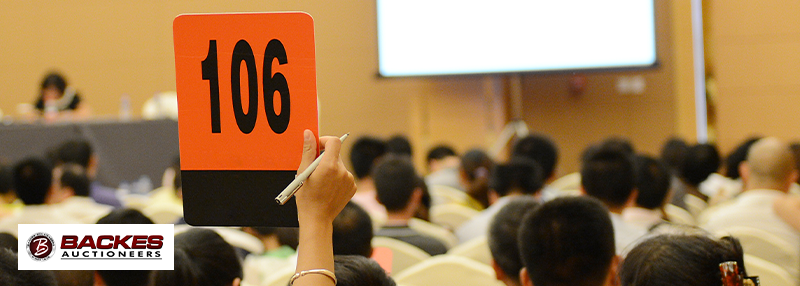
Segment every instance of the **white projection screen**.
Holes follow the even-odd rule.
[[[377,0],[379,74],[386,77],[409,76],[542,72],[558,72],[584,70],[644,68],[655,66],[657,61],[656,52],[654,0],[496,0],[484,1],[462,0]]]

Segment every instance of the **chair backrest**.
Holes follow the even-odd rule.
[[[377,248],[381,247],[391,249],[392,257],[392,268],[389,275],[391,275],[398,273],[414,265],[431,257],[428,253],[413,245],[393,238],[376,236],[372,240],[372,244],[373,248]]]
[[[183,217],[183,210],[182,206],[169,204],[160,204],[149,205],[142,209],[142,213],[151,219],[154,223],[159,224],[171,224],[176,222],[179,218]]]
[[[410,219],[408,224],[409,228],[418,232],[421,234],[435,238],[439,240],[444,243],[448,250],[458,245],[458,238],[450,231],[438,225],[416,218]]]
[[[687,211],[679,207],[672,204],[667,204],[664,209],[665,212],[670,222],[688,225],[696,225],[694,217]]]
[[[758,276],[761,282],[761,285],[778,286],[794,286],[794,280],[789,273],[780,266],[755,256],[744,254],[744,260],[745,268],[748,276]]]
[[[462,205],[454,204],[446,204],[444,205],[433,206],[430,211],[431,222],[451,230],[457,229],[465,222],[477,215],[479,211]]]
[[[465,192],[449,186],[439,185],[433,185],[429,187],[429,192],[431,196],[431,205],[435,206],[447,204],[457,204],[478,210],[484,209],[480,203]]]
[[[780,266],[790,274],[797,273],[800,268],[800,248],[766,231],[749,227],[729,227],[714,233],[719,237],[730,235],[739,239],[745,254],[757,257]]]
[[[466,257],[491,266],[492,257],[490,249],[489,249],[487,236],[480,236],[482,237],[475,238],[465,242],[451,249],[446,253],[449,255],[454,255]]]
[[[464,257],[452,255],[440,255],[431,258],[411,267],[393,277],[398,284],[406,285],[423,286],[432,285],[443,286],[448,285],[471,286],[503,286],[504,284],[496,279],[493,269],[489,266]]]
[[[296,269],[295,265],[290,265],[292,266],[285,267],[277,270],[266,277],[260,285],[261,286],[284,286],[288,285],[291,278],[295,273]]]
[[[705,210],[708,206],[708,205],[704,200],[697,197],[693,195],[685,195],[683,199],[686,205],[687,209],[692,215],[696,219],[704,209]]]
[[[547,186],[557,189],[561,191],[566,191],[572,193],[573,191],[580,190],[581,184],[581,177],[579,172],[574,172],[563,176],[555,180]]]

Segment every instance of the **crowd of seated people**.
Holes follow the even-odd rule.
[[[21,285],[258,285],[269,285],[277,276],[284,286],[291,280],[294,285],[400,285],[405,271],[392,271],[392,249],[374,248],[373,237],[386,237],[406,243],[431,256],[456,256],[481,264],[480,274],[490,270],[499,285],[723,285],[724,265],[737,265],[740,281],[756,281],[749,276],[768,275],[748,268],[748,257],[758,257],[796,286],[800,278],[800,200],[797,190],[798,175],[796,155],[788,143],[772,137],[748,139],[727,156],[722,156],[713,144],[689,144],[673,137],[665,144],[659,158],[637,152],[630,141],[615,137],[585,147],[581,160],[577,193],[555,186],[558,155],[556,144],[545,135],[533,135],[516,141],[507,159],[492,158],[478,148],[460,155],[447,145],[437,146],[427,154],[427,173],[417,172],[410,142],[399,135],[385,141],[375,137],[363,137],[354,142],[350,155],[354,173],[348,172],[338,155],[342,144],[334,137],[320,137],[324,163],[296,194],[300,229],[245,227],[236,230],[259,242],[259,252],[242,248],[217,229],[185,229],[175,236],[176,268],[172,271],[16,271],[15,250],[0,248],[0,281],[14,281]],[[133,202],[110,196],[109,189],[93,188],[91,150],[77,140],[63,143],[47,157],[28,158],[0,168],[0,237],[14,238],[19,223],[152,223],[147,207],[168,202],[170,208],[180,207],[180,177],[151,195],[152,201]],[[737,239],[741,228],[756,229],[789,246],[784,252],[796,256],[793,260],[777,259],[745,237]],[[457,228],[436,224],[443,215],[462,216]],[[299,169],[304,169],[319,153],[310,147]],[[443,212],[451,204],[469,210],[458,214]],[[278,277],[287,270],[290,276]]]

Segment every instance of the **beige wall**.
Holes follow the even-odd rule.
[[[209,1],[160,1],[148,0],[132,2],[83,0],[66,3],[37,0],[5,3],[0,13],[0,42],[4,46],[0,60],[0,109],[13,115],[16,103],[33,101],[41,76],[52,67],[63,71],[98,115],[117,115],[121,94],[129,94],[137,112],[146,99],[159,91],[174,90],[174,69],[171,27],[172,18],[180,13],[197,12],[269,11],[301,10],[309,12],[315,18],[317,51],[317,68],[321,134],[388,135],[407,133],[415,144],[418,164],[428,148],[436,143],[449,142],[462,151],[474,146],[487,147],[493,142],[508,116],[507,100],[504,95],[507,79],[503,76],[481,76],[381,79],[376,76],[377,66],[374,1]],[[684,23],[688,20],[688,6],[660,0],[658,4],[659,68],[637,72],[587,73],[588,85],[584,94],[573,96],[567,90],[568,75],[527,75],[522,77],[523,117],[533,131],[550,134],[562,148],[560,174],[577,170],[577,155],[588,144],[613,134],[630,137],[641,150],[654,154],[665,138],[673,133],[691,137],[693,110],[677,107],[686,100],[686,86],[691,86],[691,76],[686,77],[686,63],[691,64],[690,54],[686,52],[686,32]],[[642,75],[646,81],[646,91],[642,95],[620,94],[614,89],[619,76]]]
[[[800,2],[791,0],[767,1],[749,1],[743,0],[721,1],[717,0],[710,3],[710,28],[707,36],[710,40],[711,62],[712,71],[717,81],[718,93],[716,100],[718,141],[722,149],[729,150],[750,135],[776,136],[789,140],[800,140],[800,126],[797,122],[798,106],[800,106]]]

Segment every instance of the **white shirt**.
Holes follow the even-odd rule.
[[[50,205],[26,205],[19,211],[10,216],[0,220],[0,232],[7,232],[15,236],[18,236],[18,224],[75,224],[80,222]],[[26,238],[18,238],[21,240]]]
[[[92,199],[88,197],[72,196],[57,204],[53,205],[54,208],[73,218],[81,223],[92,224],[96,223],[98,219],[106,215],[113,210],[113,207],[97,203]]]
[[[653,226],[659,223],[664,222],[661,211],[658,209],[652,210],[644,208],[638,207],[629,207],[624,210],[621,216],[623,221],[629,224],[643,229],[648,230]]]
[[[613,213],[610,213],[610,217],[614,230],[615,243],[616,253],[623,256],[629,251],[639,242],[636,241],[647,233],[646,229],[624,222],[621,215]]]
[[[465,242],[478,237],[487,235],[490,224],[495,215],[516,196],[505,196],[500,198],[494,203],[474,217],[460,226],[455,233],[461,243]]]
[[[702,227],[713,233],[722,231],[726,228],[738,226],[756,228],[773,234],[800,249],[800,234],[774,213],[773,204],[776,199],[784,198],[788,195],[777,190],[761,189],[755,189],[743,192],[731,203],[721,207],[709,215],[707,223]],[[787,271],[796,279],[800,272],[799,267],[786,267]],[[761,258],[769,259],[766,256]]]

